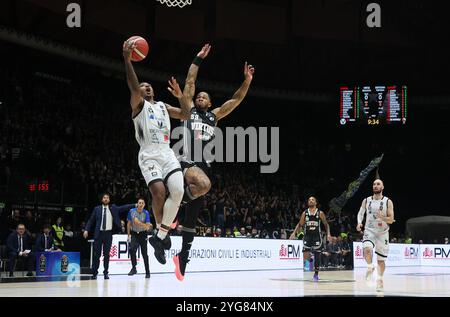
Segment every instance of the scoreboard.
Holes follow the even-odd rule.
[[[407,86],[358,86],[354,87],[340,87],[340,125],[355,124],[360,124],[373,126],[377,125],[394,124],[405,125],[407,121]]]

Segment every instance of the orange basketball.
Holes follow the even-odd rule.
[[[149,46],[147,42],[143,37],[139,36],[134,36],[130,38],[127,40],[136,43],[136,47],[133,51],[131,56],[131,60],[134,62],[139,62],[143,60],[147,57],[149,50]]]

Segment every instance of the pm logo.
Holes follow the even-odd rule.
[[[445,248],[440,247],[438,248],[434,248],[434,256],[435,258],[448,259],[450,255],[450,248],[445,249]]]
[[[280,259],[285,260],[296,260],[300,259],[300,246],[290,245],[285,246],[287,245],[282,244],[279,252]]]
[[[405,247],[404,256],[405,259],[417,259],[419,254],[419,252],[418,248],[409,247]]]

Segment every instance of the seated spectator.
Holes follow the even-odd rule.
[[[264,229],[264,231],[263,229],[260,235],[261,238],[265,239],[269,239],[271,238],[267,230]]]
[[[331,242],[328,242],[327,240],[325,249],[321,254],[321,265],[324,267],[328,267],[330,263],[330,259],[332,254],[331,251]]]
[[[337,243],[337,239],[336,237],[332,237],[332,241],[327,244],[326,249],[322,254],[322,262],[324,266],[330,266],[337,267],[342,253]]]
[[[230,228],[226,228],[225,237],[228,238],[233,238],[235,237],[232,233]]]
[[[247,238],[247,233],[245,227],[241,227],[240,231],[236,234],[234,235],[238,238]]]
[[[222,230],[220,228],[216,228],[214,235],[214,237],[222,237]]]
[[[342,262],[339,262],[346,268],[351,268],[352,259],[351,258],[352,256],[350,244],[348,240],[348,239],[347,235],[346,237],[342,239],[340,244],[340,248],[342,252]]]
[[[69,238],[73,238],[74,236],[74,232],[73,232],[70,224],[67,224],[65,229],[64,232],[64,236]]]
[[[332,264],[334,267],[338,267],[342,260],[342,251],[338,243],[337,242],[337,237],[332,237],[332,245],[331,243],[332,251]]]
[[[53,237],[51,235],[51,229],[50,225],[47,224],[43,226],[43,233],[38,235],[36,241],[35,248],[36,252],[43,252],[62,251],[54,247]]]
[[[205,235],[204,233],[204,237],[213,237],[212,231],[211,228],[208,227],[206,230]]]
[[[74,233],[71,228],[71,224],[67,224],[65,229],[63,238],[65,249],[66,247],[66,251],[73,251],[75,250],[74,241]]]
[[[119,234],[127,234],[127,230],[125,221],[123,220],[121,220],[121,226]]]
[[[253,228],[251,232],[251,233],[250,237],[253,238],[260,238],[260,236],[258,230],[255,228]]]
[[[8,237],[7,242],[7,246],[9,262],[9,276],[12,277],[14,276],[14,272],[16,260],[21,259],[26,263],[28,271],[27,276],[33,276],[33,268],[35,261],[34,255],[31,251],[30,237],[25,234],[26,230],[25,226],[23,224],[19,224],[16,229],[16,232],[11,233]]]

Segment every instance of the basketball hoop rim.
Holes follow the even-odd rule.
[[[155,0],[157,1],[161,3],[161,4],[165,4],[169,7],[177,7],[182,8],[188,5],[190,5],[192,4],[192,0]]]

